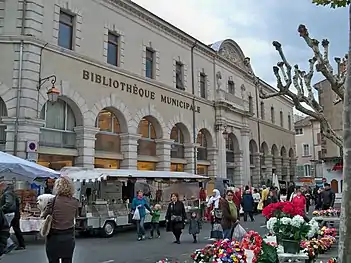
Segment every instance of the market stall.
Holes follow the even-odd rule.
[[[20,226],[23,233],[39,232],[42,221],[40,218],[40,212],[36,204],[37,196],[42,193],[46,183],[49,178],[56,178],[60,176],[60,173],[37,164],[0,151],[0,182],[5,184],[10,183],[14,185],[15,192],[19,198],[21,215]]]
[[[76,196],[81,202],[80,216],[77,220],[77,224],[76,228],[81,231],[95,232],[99,232],[108,237],[113,235],[116,227],[120,227],[132,225],[131,216],[131,202],[137,191],[142,190],[144,195],[151,205],[160,204],[161,208],[161,221],[164,221],[166,212],[170,199],[171,193],[177,192],[180,198],[185,204],[187,212],[198,211],[199,207],[198,195],[199,187],[199,182],[208,181],[207,177],[192,174],[183,172],[150,171],[112,169],[90,169],[64,168],[61,172],[75,181],[76,187]],[[147,212],[145,223],[151,222],[151,216]]]

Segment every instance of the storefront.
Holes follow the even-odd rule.
[[[39,154],[38,157],[38,161],[37,163],[44,166],[52,169],[58,171],[62,169],[63,167],[68,166],[74,166],[74,161],[75,157],[73,156],[56,155],[46,154]]]

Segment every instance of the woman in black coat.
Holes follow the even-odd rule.
[[[180,237],[182,233],[182,230],[184,227],[186,216],[185,208],[183,202],[179,201],[179,196],[176,192],[171,195],[171,201],[168,207],[166,215],[166,229],[168,232],[172,231],[175,238],[174,244],[175,243],[180,244]]]

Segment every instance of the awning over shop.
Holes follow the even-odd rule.
[[[62,175],[68,176],[70,178],[75,181],[87,182],[88,181],[94,182],[97,181],[106,180],[109,178],[117,178],[122,180],[135,179],[140,179],[162,181],[195,181],[202,182],[210,180],[208,177],[198,175],[184,172],[158,171],[147,171],[135,170],[113,169],[99,169],[69,168],[63,168],[61,171]]]

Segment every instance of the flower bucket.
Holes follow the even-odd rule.
[[[298,254],[300,251],[300,241],[296,240],[291,240],[283,239],[282,238],[281,243],[284,249],[284,253]]]

